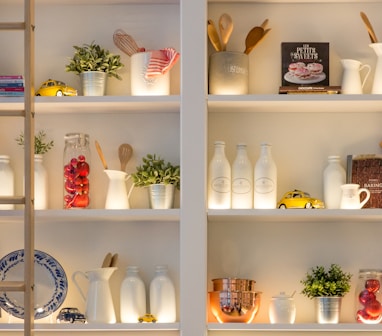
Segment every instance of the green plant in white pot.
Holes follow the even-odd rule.
[[[324,266],[317,266],[311,269],[300,282],[304,287],[301,293],[307,297],[316,301],[316,318],[318,323],[339,323],[339,318],[342,298],[350,291],[351,285],[350,285],[352,274],[347,272],[344,272],[340,266],[336,264],[332,264],[327,271]]]
[[[137,171],[135,173],[131,174],[133,181],[135,187],[148,187],[150,199],[150,207],[154,209],[165,209],[173,207],[175,189],[180,189],[180,166],[167,162],[159,156],[152,154],[148,154],[142,158],[143,164],[137,167]]]
[[[89,96],[95,96],[104,95],[106,90],[106,83],[107,77],[113,77],[121,80],[120,75],[116,72],[124,66],[121,61],[120,55],[113,54],[108,50],[103,48],[93,41],[91,44],[84,44],[81,46],[73,46],[75,52],[69,63],[66,66],[66,72],[74,72],[80,76],[84,95]]]

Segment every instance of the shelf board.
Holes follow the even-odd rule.
[[[64,223],[81,221],[82,222],[134,222],[176,222],[180,220],[180,209],[166,209],[162,210],[158,209],[131,209],[121,210],[97,209],[69,210],[61,209],[59,210],[36,210],[36,223]],[[0,222],[22,222],[23,217],[23,212],[20,210],[2,210],[0,213]]]
[[[307,331],[325,331],[323,332],[334,331],[348,332],[357,331],[382,331],[382,324],[377,324],[371,325],[356,323],[323,324],[312,323],[306,324],[260,324],[254,323],[250,324],[240,323],[226,323],[222,324],[216,323],[209,323],[207,326],[208,330],[221,331],[271,331],[269,332],[278,331],[290,331],[294,332]]]
[[[82,113],[135,113],[146,112],[161,113],[165,112],[174,113],[179,113],[180,109],[180,96],[176,95],[171,95],[167,96],[99,96],[95,97],[85,96],[63,97],[36,97],[35,102],[35,112],[38,114],[64,114],[73,113],[77,114]],[[23,97],[0,97],[0,110],[7,110],[16,111],[23,108]]]
[[[208,95],[208,104],[209,112],[268,112],[272,112],[323,113],[342,112],[346,113],[355,112],[382,112],[382,95],[376,94],[349,95],[339,94],[328,95],[324,94],[301,94],[297,95],[275,94],[264,94],[260,95]]]
[[[366,209],[354,210],[332,209],[272,209],[268,210],[250,209],[232,209],[222,210],[208,209],[208,221],[213,222],[296,222],[306,223],[311,222],[344,222],[348,223],[365,222],[371,222],[380,223],[382,220],[382,209]]]
[[[51,332],[58,331],[101,331],[105,332],[122,331],[153,331],[157,332],[164,331],[177,331],[181,328],[179,323],[130,323],[104,324],[93,323],[89,324],[70,324],[42,323],[35,323],[34,328],[35,331],[47,331]],[[10,323],[8,324],[0,324],[0,331],[23,331],[24,323]]]

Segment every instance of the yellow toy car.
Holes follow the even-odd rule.
[[[309,193],[298,190],[296,190],[285,193],[282,199],[277,203],[277,208],[283,209],[290,208],[304,208],[309,209],[313,208],[315,209],[324,208],[324,202],[318,199],[311,197]]]
[[[50,79],[43,83],[39,89],[36,93],[36,96],[77,96],[77,90],[67,85],[64,82],[56,80]]]
[[[138,318],[138,320],[140,323],[145,322],[150,323],[150,322],[154,323],[158,321],[157,320],[154,315],[150,314],[145,314],[145,315]]]

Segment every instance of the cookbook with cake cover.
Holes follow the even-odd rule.
[[[281,87],[304,87],[309,88],[329,86],[329,43],[323,42],[284,42],[281,44],[282,66],[282,72]]]
[[[354,183],[359,184],[361,188],[367,188],[370,192],[370,198],[363,208],[382,208],[382,154],[361,154],[357,155],[347,155],[347,183]]]

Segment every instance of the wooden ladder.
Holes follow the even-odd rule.
[[[0,111],[0,116],[13,117],[24,117],[24,136],[25,140],[24,153],[24,166],[25,186],[24,196],[8,197],[0,197],[0,204],[24,204],[24,281],[6,281],[0,282],[0,291],[24,291],[24,335],[28,336],[34,334],[34,98],[35,94],[34,89],[34,9],[35,7],[34,0],[24,0],[24,22],[0,22],[0,30],[19,30],[24,32],[24,79],[25,83],[24,96],[24,109],[18,110]]]

